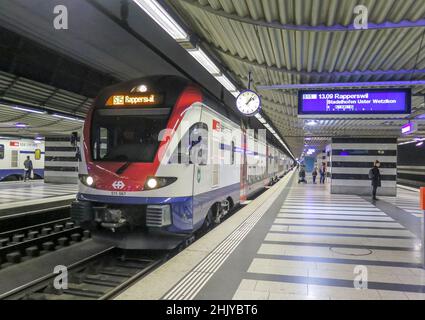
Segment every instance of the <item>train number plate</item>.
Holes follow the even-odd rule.
[[[113,196],[126,196],[126,192],[114,191],[112,191],[111,194]]]

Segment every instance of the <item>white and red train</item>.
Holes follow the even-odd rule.
[[[44,179],[45,145],[44,140],[22,138],[4,137],[0,137],[0,182],[7,181],[16,181],[23,180],[25,175],[24,166],[24,162],[27,158],[29,156],[33,164],[33,179]]]
[[[128,249],[168,249],[173,248],[201,228],[207,228],[217,222],[231,209],[252,194],[259,191],[282,175],[292,167],[293,161],[289,156],[265,141],[258,138],[229,118],[225,111],[198,86],[182,78],[174,76],[156,76],[131,81],[110,87],[101,92],[88,115],[84,127],[79,174],[80,179],[78,199],[72,206],[72,218],[93,231],[94,238]]]

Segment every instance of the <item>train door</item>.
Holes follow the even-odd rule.
[[[11,150],[11,168],[18,168],[19,166],[19,151],[17,150]]]
[[[211,181],[211,187],[212,189],[220,187],[220,178],[221,164],[220,153],[221,147],[220,149],[221,139],[221,123],[218,119],[213,119],[212,124],[213,127],[211,133],[212,133],[211,146],[211,158],[212,162]]]
[[[194,124],[190,129],[190,162],[193,166],[194,170],[193,179],[193,226],[195,227],[198,223],[202,222],[206,213],[205,211],[205,207],[208,200],[208,192],[210,188],[210,179],[208,174],[209,170],[208,156],[209,154],[209,127],[203,115],[206,112],[202,111],[201,114],[200,121]]]
[[[248,169],[246,149],[247,145],[247,135],[243,123],[241,125],[241,146],[240,173],[240,188],[241,192],[240,197],[240,201],[245,201],[247,200],[248,188]]]

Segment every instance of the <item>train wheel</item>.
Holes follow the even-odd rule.
[[[210,208],[207,214],[202,227],[202,231],[206,232],[210,230],[212,228],[213,224],[213,213],[211,209]]]

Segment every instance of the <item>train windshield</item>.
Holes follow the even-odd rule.
[[[91,137],[92,156],[94,161],[127,162],[138,162],[149,163],[153,162],[160,143],[159,136],[161,131],[166,128],[169,111],[168,109],[160,111],[149,112],[148,110],[110,110],[100,109],[95,112],[93,119]]]

